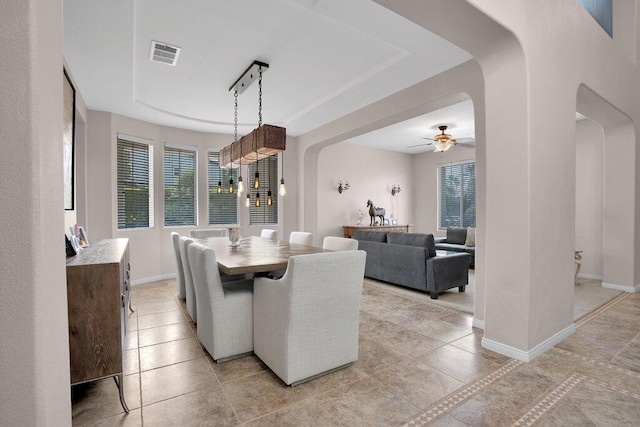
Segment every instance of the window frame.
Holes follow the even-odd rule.
[[[194,227],[198,226],[198,148],[194,146],[165,143],[163,149],[163,171],[162,175],[163,191],[163,195],[164,207],[163,205],[164,228],[177,228]],[[193,224],[167,224],[168,215],[167,214],[167,185],[166,180],[167,164],[166,157],[168,152],[173,150],[192,152],[193,154]]]
[[[464,224],[464,203],[463,180],[463,165],[469,164],[473,164],[474,172],[473,176],[474,186],[474,196],[477,201],[477,192],[475,191],[476,185],[476,163],[475,159],[469,159],[460,161],[443,164],[439,164],[436,171],[437,175],[437,231],[446,231],[447,227],[455,226],[460,227],[465,227]],[[442,174],[441,169],[444,167],[449,167],[456,166],[460,165],[461,174],[460,175],[460,223],[457,225],[450,225],[443,227],[442,224]],[[470,225],[466,227],[476,227],[477,223],[477,208],[474,212],[474,222],[473,226]],[[473,204],[477,207],[477,204]]]
[[[237,189],[238,179],[238,169],[231,168],[229,169],[224,169],[219,166],[219,156],[220,152],[212,149],[207,150],[207,223],[209,226],[232,225],[239,223],[239,214]],[[212,182],[211,177],[212,156],[216,156],[218,160],[218,169],[220,172],[220,180],[222,184],[223,194],[228,197],[228,177],[225,177],[225,173],[230,174],[234,182],[235,191],[234,195],[235,207],[235,222],[211,222],[212,208],[211,210],[212,195],[216,198],[217,193],[211,191],[217,189],[217,182]]]
[[[154,201],[155,197],[154,190],[154,140],[128,135],[121,133],[117,133],[116,138],[116,216],[116,229],[119,233],[121,231],[128,232],[136,230],[143,230],[155,228],[155,205]],[[148,181],[147,185],[148,197],[148,224],[145,226],[120,228],[120,197],[119,193],[120,189],[120,169],[119,154],[121,142],[125,143],[147,145],[147,159],[148,163],[147,168]]]

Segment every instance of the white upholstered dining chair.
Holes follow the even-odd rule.
[[[343,252],[330,252],[290,257],[285,275],[281,279],[275,280],[261,277],[254,280],[254,352],[268,367],[288,385],[294,385],[346,366],[358,359],[358,342],[359,308],[362,291],[366,254],[363,250]]]
[[[289,243],[296,244],[300,244],[308,246],[313,246],[314,242],[314,238],[313,234],[308,232],[304,232],[294,231],[290,235]]]
[[[184,274],[184,279],[186,303],[187,311],[194,323],[197,323],[197,315],[196,296],[194,288],[193,278],[189,258],[188,248],[194,241],[190,238],[183,236],[179,237],[179,245]]]
[[[180,298],[185,299],[186,295],[184,280],[185,282],[183,266],[181,261],[180,246],[180,234],[176,232],[172,232],[171,236],[174,252],[176,264],[176,272],[177,292]]]
[[[193,243],[188,246],[189,257],[195,288],[198,320],[197,335],[199,340],[215,361],[221,362],[252,351],[253,347],[253,284],[251,280],[244,280],[225,282],[221,282],[215,254],[212,249],[197,243]]]
[[[267,229],[263,229],[262,228],[260,237],[266,238],[274,240],[277,240],[277,230]]]
[[[190,230],[190,237],[199,239],[211,237],[226,237],[226,230],[222,228],[217,228],[215,229],[204,229]]]
[[[326,236],[323,241],[323,249],[331,250],[336,251],[341,251],[358,250],[358,242],[356,239],[331,236]]]

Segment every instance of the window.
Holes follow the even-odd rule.
[[[153,203],[153,147],[148,140],[118,134],[117,145],[117,203],[118,229],[147,228],[154,228]]]
[[[248,168],[249,173],[246,179],[247,185],[250,189],[251,200],[250,209],[250,224],[255,225],[278,224],[278,190],[277,171],[278,163],[277,156],[271,156],[250,164]],[[256,169],[259,173],[260,183],[260,187],[257,191],[253,186]],[[267,205],[267,192],[271,188],[273,204],[270,206]],[[259,208],[255,206],[256,193],[260,193],[260,198],[261,204]]]
[[[444,229],[449,226],[468,227],[475,227],[476,223],[475,182],[475,162],[439,166],[439,228]]]
[[[165,146],[164,157],[164,181],[165,203],[164,209],[165,215],[165,226],[192,226],[196,225],[197,179],[195,172],[196,168],[196,149],[181,148]]]
[[[220,224],[233,224],[237,223],[237,194],[235,191],[237,183],[237,169],[221,169],[219,165],[219,153],[208,152],[208,186],[209,208],[209,225]],[[234,186],[234,193],[229,193],[229,180],[233,178]],[[218,182],[222,182],[222,189],[221,193],[217,193]]]
[[[607,33],[612,38],[613,10],[613,0],[577,0]]]

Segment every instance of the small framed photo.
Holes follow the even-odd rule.
[[[396,225],[398,224],[397,219],[392,219],[391,221],[391,225]]]
[[[384,225],[389,225],[389,219],[384,219]]]
[[[86,233],[83,227],[79,225],[78,230],[78,236],[80,247],[85,247],[89,246],[89,241]]]

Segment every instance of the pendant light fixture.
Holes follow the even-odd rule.
[[[282,168],[280,184],[279,189],[279,195],[283,197],[286,195],[286,189],[284,177],[284,152],[282,152],[281,157],[281,168]]]
[[[237,129],[238,95],[237,88],[234,92],[234,142],[238,141],[237,140]],[[231,164],[229,186],[229,194],[234,194],[233,167],[233,154],[231,160]],[[242,180],[240,176],[239,182]],[[233,149],[233,144],[232,147]]]
[[[256,140],[254,135],[254,145],[256,157],[256,170],[254,178],[254,182],[253,185],[254,189],[259,189],[260,187],[259,174],[259,162],[258,157],[257,148],[255,144]]]
[[[273,202],[272,197],[271,187],[271,183],[270,178],[271,178],[270,169],[271,161],[271,157],[267,157],[268,165],[268,185],[267,202],[267,206],[272,206]]]

